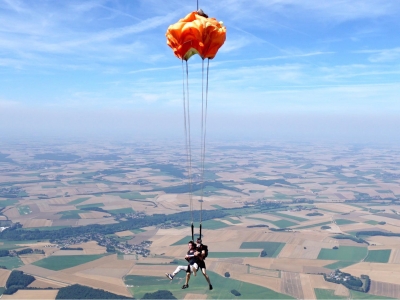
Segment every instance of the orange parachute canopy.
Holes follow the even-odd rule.
[[[218,22],[215,18],[208,18],[199,14],[198,12],[192,12],[176,23],[168,27],[166,35],[167,39],[167,43],[173,50],[175,55],[180,59],[187,60],[194,54],[199,54],[204,59],[206,58],[213,59],[216,55],[219,49],[224,43],[226,39],[226,29],[222,22]]]

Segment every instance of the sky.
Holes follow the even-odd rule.
[[[199,6],[210,16],[222,21],[227,29],[227,40],[214,59],[210,61],[209,96],[207,134],[209,139],[216,141],[226,139],[267,141],[274,140],[298,140],[366,142],[400,142],[400,30],[400,1],[384,0],[334,0],[326,1],[304,0],[199,0]],[[0,137],[95,137],[131,139],[151,138],[162,139],[183,138],[182,77],[182,64],[166,44],[165,32],[168,26],[196,9],[196,0],[119,0],[112,1],[94,0],[46,1],[0,0]],[[193,136],[199,133],[201,99],[201,59],[197,56],[189,59],[189,77]]]

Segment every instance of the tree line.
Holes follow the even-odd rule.
[[[24,240],[42,240],[47,239],[51,241],[59,239],[72,237],[87,234],[112,234],[116,232],[135,229],[150,226],[154,226],[172,221],[186,223],[191,219],[191,211],[181,212],[168,215],[162,214],[156,214],[135,219],[131,219],[114,224],[100,225],[96,224],[78,227],[71,227],[48,231],[49,230],[41,230],[37,229],[33,230],[26,230],[22,229],[22,225],[18,223],[0,233],[0,239],[19,241]],[[203,210],[202,215],[202,220],[204,221],[217,218],[222,218],[228,215],[224,210]],[[193,219],[200,219],[200,211],[193,211]]]

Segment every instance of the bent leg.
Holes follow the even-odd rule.
[[[185,271],[187,270],[187,266],[178,266],[174,272],[171,274],[174,276],[180,272],[181,271]]]

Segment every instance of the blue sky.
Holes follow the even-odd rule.
[[[400,45],[400,1],[354,0],[333,0],[327,1],[299,0],[230,0],[212,1],[200,0],[200,7],[209,15],[223,21],[227,29],[227,41],[211,64],[209,102],[209,132],[211,138],[228,137],[268,139],[342,139],[351,141],[400,140]],[[60,1],[0,0],[0,126],[7,135],[83,135],[144,137],[182,137],[182,81],[181,64],[166,44],[165,33],[167,27],[196,8],[196,1],[180,0]],[[194,132],[196,127],[200,105],[201,60],[195,56],[189,62]]]

